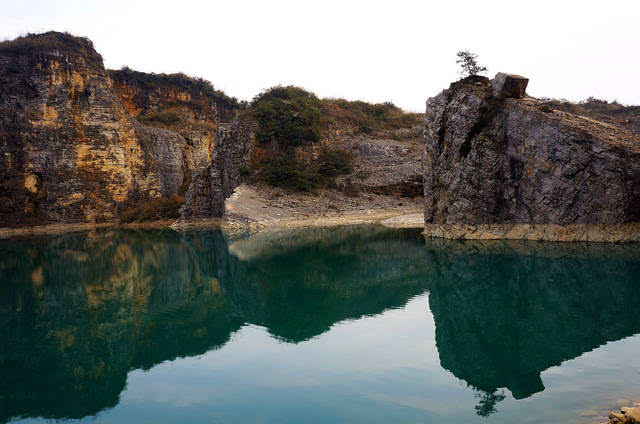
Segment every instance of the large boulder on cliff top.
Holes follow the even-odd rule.
[[[530,97],[518,99],[494,95],[494,89],[501,86],[509,93],[507,81],[491,81],[482,77],[472,77],[452,84],[449,88],[427,102],[424,165],[425,219],[428,234],[454,238],[524,238],[537,239],[618,241],[640,239],[640,232],[634,223],[640,221],[640,137],[621,127],[566,113],[551,110],[538,100]]]
[[[526,94],[526,89],[529,79],[518,75],[502,73],[498,73],[491,82],[492,93],[495,97],[502,98],[514,98],[518,99],[523,98]]]

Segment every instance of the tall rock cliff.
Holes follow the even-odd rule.
[[[206,161],[207,152],[200,153],[201,146],[193,146],[182,136],[166,129],[144,126],[130,116],[118,98],[100,57],[89,40],[55,32],[31,35],[0,44],[0,212],[0,226],[51,223],[113,221],[125,205],[148,199],[175,194],[186,182],[192,169]]]
[[[526,78],[499,73],[497,78],[491,81],[483,77],[471,77],[452,84],[450,88],[427,101],[424,164],[425,220],[428,235],[452,238],[519,238],[530,239],[615,241],[640,240],[640,231],[635,223],[640,221],[640,137],[624,128],[551,109],[543,102],[525,95]]]
[[[194,172],[191,184],[185,196],[185,205],[180,209],[181,217],[184,220],[213,218],[222,216],[224,212],[224,202],[241,182],[243,170],[247,169],[252,149],[255,144],[256,122],[248,115],[248,114],[236,116],[232,124],[221,124],[218,130],[216,148],[209,165],[201,168]]]

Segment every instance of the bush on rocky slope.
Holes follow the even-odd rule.
[[[254,98],[251,105],[255,117],[259,126],[255,138],[262,144],[276,143],[283,151],[306,144],[317,142],[320,138],[320,101],[314,94],[294,86],[277,86],[263,92]]]

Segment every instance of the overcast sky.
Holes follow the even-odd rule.
[[[628,104],[640,104],[640,0],[466,1],[444,0],[434,1],[370,0],[366,1],[332,0],[313,1],[247,0],[206,1],[70,0],[1,0],[0,38],[7,39],[29,32],[59,30],[89,37],[109,68],[129,67],[146,72],[181,72],[206,78],[230,95],[249,100],[261,90],[277,84],[293,84],[305,87],[322,97],[341,97],[378,102],[389,100],[408,110],[422,111],[427,98],[436,94],[457,78],[456,51],[466,49],[478,53],[480,63],[488,67],[490,77],[499,71],[517,73],[531,78],[528,91],[532,95],[580,100],[591,95]]]

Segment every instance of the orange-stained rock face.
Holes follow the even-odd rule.
[[[143,200],[177,193],[189,178],[193,169],[206,163],[210,157],[215,135],[215,120],[213,131],[192,135],[143,125],[131,117],[121,102],[99,56],[88,40],[57,33],[47,33],[0,44],[0,148],[0,227],[30,224],[109,221],[117,219],[118,213],[128,204]]]

